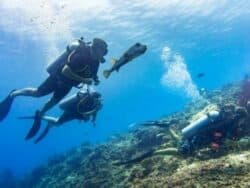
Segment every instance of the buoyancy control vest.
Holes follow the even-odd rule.
[[[85,43],[83,38],[81,38],[78,40],[73,42],[67,46],[65,51],[61,53],[61,54],[55,61],[48,65],[47,69],[46,69],[49,74],[52,75],[57,75],[62,69],[67,62],[68,58],[68,57],[73,51],[82,48],[80,49],[86,48],[89,44],[90,43]]]

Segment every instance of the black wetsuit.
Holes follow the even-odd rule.
[[[63,67],[59,67],[57,73],[55,74],[50,74],[48,78],[38,87],[38,90],[39,96],[44,96],[50,94],[48,93],[53,93],[53,98],[57,101],[59,101],[68,94],[72,87],[75,86],[79,85],[81,83],[78,81],[72,80],[64,76],[61,72]],[[72,71],[83,78],[92,78],[95,80],[97,77],[97,73],[99,66],[99,61],[92,58],[90,54],[90,48],[88,47],[81,51],[81,49],[77,51],[72,55],[70,59],[72,59],[67,64],[71,69]]]

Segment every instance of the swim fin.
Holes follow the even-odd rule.
[[[14,99],[14,97],[11,97],[11,93],[15,90],[11,91],[9,95],[0,103],[0,122],[4,120],[5,119],[9,112]]]
[[[41,135],[36,139],[34,143],[36,144],[44,138],[48,133],[50,129],[50,125],[49,122],[47,126]]]
[[[32,127],[29,132],[25,138],[25,140],[27,140],[35,136],[39,130],[41,126],[41,122],[40,111],[36,111],[33,125],[32,126]]]

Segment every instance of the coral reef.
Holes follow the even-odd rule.
[[[250,116],[247,106],[239,106],[239,96],[242,91],[241,83],[234,83],[215,91],[204,91],[201,99],[190,104],[181,112],[175,113],[156,121],[151,121],[134,127],[130,132],[118,137],[114,137],[104,144],[93,146],[89,144],[83,144],[81,147],[73,149],[67,153],[53,157],[44,165],[34,170],[21,181],[18,183],[18,187],[28,187],[45,188],[50,187],[99,188],[109,188],[113,187],[118,188],[133,188],[192,187],[250,187]],[[209,138],[214,136],[214,130],[220,132],[215,135],[222,137],[216,149],[212,148],[210,142],[202,142],[188,155],[183,155],[178,152],[178,145],[181,139],[181,130],[189,124],[195,116],[209,105],[220,109],[222,113],[222,120],[218,122],[212,122],[212,130],[211,134],[205,134],[207,129],[200,133]]]

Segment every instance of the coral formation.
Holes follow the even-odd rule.
[[[201,99],[190,104],[181,112],[172,114],[159,120],[153,121],[135,127],[130,132],[110,140],[106,143],[95,146],[85,144],[78,148],[74,149],[67,153],[50,159],[46,164],[34,170],[19,183],[19,187],[35,187],[39,188],[54,187],[64,187],[109,188],[113,187],[118,188],[135,188],[190,187],[250,187],[250,118],[248,106],[239,106],[239,96],[242,91],[241,83],[237,83],[228,85],[216,91],[204,91]],[[197,114],[207,107],[211,104],[222,112],[222,120],[217,122],[212,122],[210,129],[206,129],[199,133],[204,135],[195,148],[193,152],[187,155],[183,155],[178,152],[178,144],[181,139],[181,130],[189,124]],[[215,142],[215,148],[210,146]],[[206,134],[207,130],[212,133]]]

